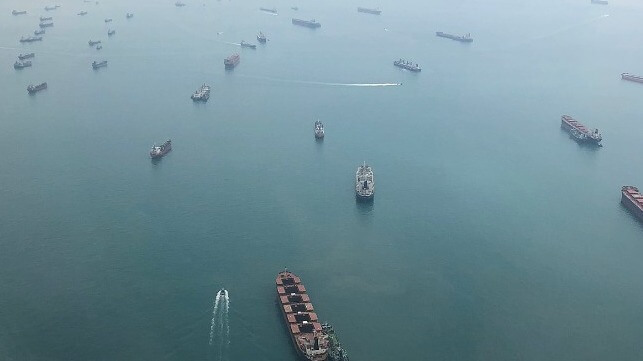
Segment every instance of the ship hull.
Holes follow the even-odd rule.
[[[321,27],[321,24],[316,22],[303,20],[297,19],[292,19],[292,24],[310,28],[315,29]]]
[[[374,198],[374,194],[368,195],[367,196],[356,193],[356,200],[362,202],[368,202],[373,200]]]
[[[580,144],[594,146],[599,147],[603,147],[600,143],[603,139],[597,139],[589,136],[591,132],[583,125],[573,119],[574,118],[569,117],[566,119],[567,116],[562,116],[561,119],[561,129],[568,133],[573,140]],[[569,123],[571,122],[575,124]]]
[[[453,40],[465,43],[472,43],[474,39],[470,38],[466,38],[459,36],[457,36],[450,34],[439,32],[438,33],[437,31],[436,36]]]
[[[381,10],[364,8],[358,7],[357,11],[361,13],[364,13],[376,15],[380,15],[382,11]]]
[[[643,222],[643,204],[638,204],[634,196],[641,197],[640,192],[639,194],[635,187],[631,190],[627,188],[631,187],[623,187],[622,192],[621,203],[631,214],[635,216],[638,220]]]
[[[642,83],[643,83],[643,77],[638,76],[629,74],[627,73],[623,73],[622,75],[621,73],[622,80],[625,80],[633,82]]]

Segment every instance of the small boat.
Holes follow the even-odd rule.
[[[267,41],[267,39],[265,35],[261,32],[259,32],[258,36],[257,34],[257,39],[259,43],[265,44]]]
[[[78,13],[79,16],[83,16],[87,14],[87,11],[82,11]]]
[[[108,18],[104,20],[105,23],[109,23],[113,21],[112,20],[111,18]]]
[[[240,46],[243,48],[247,48],[256,49],[256,45],[247,43],[245,41],[241,41]]]
[[[108,63],[107,61],[102,61],[98,62],[94,61],[93,63],[92,61],[92,68],[94,69],[98,69],[102,67],[106,67]]]

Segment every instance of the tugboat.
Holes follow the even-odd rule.
[[[322,329],[328,337],[329,343],[328,361],[350,361],[347,353],[342,347],[332,326],[328,323],[321,323]]]
[[[108,30],[108,36],[111,36],[115,34],[116,33],[115,30],[110,30],[112,29]]]
[[[601,147],[602,136],[597,129],[589,129],[579,122],[570,116],[564,114],[561,118],[561,128],[569,133],[570,137],[580,144],[587,144],[596,146]]]
[[[24,11],[13,10],[12,12],[12,16],[13,14],[14,16],[27,14],[27,11],[22,10]]]
[[[93,46],[101,43],[101,40],[95,41],[90,40],[89,43],[88,41],[89,46]]]
[[[38,41],[42,41],[42,37],[40,36],[30,36],[26,38],[25,37],[21,37],[21,38],[19,41],[22,43],[26,43]]]
[[[372,200],[374,197],[375,186],[374,179],[374,175],[371,167],[364,162],[364,164],[358,167],[356,174],[356,196],[358,200],[367,201]]]
[[[107,61],[102,61],[98,62],[94,61],[92,63],[92,68],[94,69],[98,69],[102,67],[106,67],[108,63]]]
[[[134,15],[131,13],[127,13],[126,15],[126,19],[131,19]]]
[[[463,36],[459,36],[441,32],[436,32],[436,36],[446,38],[457,41],[466,43],[470,43],[473,42],[473,38],[471,38],[470,34],[467,34]]]
[[[393,62],[394,65],[401,68],[414,72],[421,72],[422,69],[421,69],[417,63],[413,65],[413,62],[407,61],[403,59],[399,59],[399,60]]]
[[[87,11],[82,11],[78,13],[79,16],[83,16],[87,14]]]
[[[314,124],[314,130],[315,138],[318,139],[323,139],[325,135],[323,123],[320,120],[316,120]]]
[[[45,89],[47,89],[47,83],[45,82],[42,83],[37,85],[29,85],[27,88],[28,93],[31,94],[35,94],[35,93]]]
[[[247,43],[246,42],[242,40],[240,44],[241,47],[243,48],[247,48],[256,49],[256,45]]]
[[[16,61],[14,64],[14,69],[22,69],[26,67],[30,67],[32,66],[32,62],[30,61]]]
[[[19,60],[23,60],[33,58],[35,57],[35,53],[31,52],[33,53],[21,54],[19,54],[18,57]]]
[[[207,102],[209,98],[210,94],[210,88],[207,84],[203,84],[200,88],[196,90],[194,94],[192,94],[191,99],[194,101],[200,101]]]
[[[36,30],[34,31],[34,35],[41,35],[45,34],[45,29],[39,29],[41,30]]]
[[[158,146],[154,145],[151,149],[149,153],[151,158],[153,159],[157,159],[161,158],[168,153],[172,149],[171,140],[168,139],[167,141],[160,146]]]
[[[265,35],[261,32],[259,32],[258,36],[257,34],[257,39],[259,43],[264,44],[267,42],[267,39]]]
[[[49,21],[53,20],[53,17],[42,17],[42,16],[38,19],[40,19],[40,22]]]
[[[112,19],[111,18],[107,18],[103,21],[106,23],[108,23],[112,22]]]
[[[292,20],[292,24],[311,28],[317,28],[321,27],[321,24],[316,21],[315,19],[309,20],[304,20],[293,18]]]
[[[53,22],[50,22],[46,23],[40,23],[39,26],[40,28],[53,27],[54,25],[54,23]]]
[[[238,65],[240,61],[240,55],[235,53],[224,59],[224,65],[226,69],[233,69]]]

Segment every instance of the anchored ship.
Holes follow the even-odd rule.
[[[257,34],[257,39],[259,43],[264,44],[267,42],[267,39],[265,35],[261,32],[259,32],[258,36]]]
[[[356,174],[356,197],[360,200],[370,200],[374,198],[375,185],[374,180],[374,175],[371,167],[364,162],[364,164],[358,167]]]
[[[402,59],[393,62],[394,65],[401,68],[414,72],[419,72],[422,70],[421,69],[417,63],[413,64],[415,63]]]
[[[27,37],[21,37],[21,39],[19,40],[21,43],[25,43],[38,41],[42,41],[42,37],[40,36],[31,36]]]
[[[87,11],[82,11],[78,13],[78,15],[83,16],[87,14]]]
[[[12,13],[12,15],[16,16],[17,15],[22,15],[27,14],[27,11],[22,10],[24,11],[13,10]]]
[[[643,83],[643,77],[627,73],[622,73],[621,76],[623,80],[626,80],[634,82]]]
[[[107,18],[103,21],[106,23],[108,23],[112,22],[112,19],[111,18]]]
[[[151,149],[149,154],[152,159],[158,159],[162,157],[168,153],[172,148],[171,144],[171,140],[168,139],[166,142],[159,146],[154,145]]]
[[[108,36],[111,36],[115,34],[117,32],[114,30],[110,30],[112,29],[108,30]]]
[[[50,22],[46,23],[40,23],[39,26],[40,28],[53,27],[54,25],[54,23],[53,22]]]
[[[32,62],[27,60],[28,61],[19,61],[21,60],[14,62],[14,69],[22,69],[26,67],[30,67],[32,66]]]
[[[192,94],[191,99],[194,101],[200,101],[207,102],[209,98],[210,94],[210,88],[207,84],[203,84],[200,88],[196,90],[194,94]]]
[[[94,61],[92,63],[92,68],[94,69],[98,69],[102,67],[106,67],[108,63],[107,61],[102,61],[98,62]]]
[[[60,7],[60,5],[57,5],[53,6],[47,6],[44,8],[46,11],[50,11],[55,10]]]
[[[45,82],[42,83],[37,85],[29,85],[27,88],[28,93],[31,94],[35,94],[35,93],[45,89],[47,89],[47,83]]]
[[[380,15],[382,11],[378,9],[373,9],[361,7],[359,7],[358,6],[357,11],[361,13],[365,13],[377,15]]]
[[[622,192],[621,203],[640,220],[643,221],[643,195],[640,193],[638,188],[633,186],[622,186]]]
[[[274,14],[277,14],[277,9],[275,8],[270,8],[260,7],[260,10],[266,12]]]
[[[579,122],[571,117],[572,116],[564,115],[561,118],[561,128],[569,133],[572,138],[578,142],[582,144],[589,144],[599,146],[602,139],[602,137],[598,130],[599,129],[589,129]]]
[[[240,55],[235,53],[224,59],[224,64],[226,69],[232,69],[236,67],[239,64],[240,60]]]
[[[322,323],[322,329],[327,336],[329,340],[329,344],[328,361],[349,361],[348,353],[343,349],[333,328],[329,323]]]
[[[292,24],[311,28],[317,28],[321,27],[321,24],[316,21],[315,19],[309,20],[304,20],[293,18],[292,20]]]
[[[182,7],[186,6],[186,4],[179,1],[178,0],[175,4],[176,7]]]
[[[466,43],[470,43],[473,42],[473,38],[471,38],[470,34],[468,34],[461,36],[440,32],[436,32],[436,36],[450,39]]]
[[[316,314],[306,290],[299,277],[286,269],[278,274],[276,278],[276,283],[278,302],[286,327],[297,353],[302,360],[313,361],[323,361],[328,360],[329,343],[328,336],[325,334]]]
[[[36,30],[34,31],[34,35],[41,35],[45,34],[46,30],[45,32],[45,29],[39,29],[41,30]]]
[[[324,137],[325,136],[323,123],[319,120],[316,120],[314,124],[314,130],[315,138],[318,139],[323,139]]]
[[[243,48],[247,48],[256,49],[256,45],[248,43],[246,43],[246,42],[242,40],[240,44],[241,47]]]
[[[19,60],[23,60],[33,58],[35,57],[35,53],[31,52],[33,53],[21,54],[19,54],[18,57]]]
[[[93,46],[101,43],[101,40],[95,41],[89,40],[91,41],[88,41],[89,46]]]
[[[104,47],[103,46],[99,44],[96,48],[96,50],[100,50]]]
[[[42,17],[42,16],[39,18],[40,22],[49,21],[53,20],[53,17]]]

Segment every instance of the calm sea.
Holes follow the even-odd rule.
[[[608,6],[592,5],[589,0],[512,1],[508,0],[327,0],[184,0],[187,7],[174,7],[174,1],[58,0],[61,8],[45,13],[43,0],[2,0],[0,8],[0,359],[14,361],[139,360],[282,361],[296,358],[275,304],[275,274],[286,267],[302,276],[320,318],[333,324],[352,360],[640,360],[643,353],[643,227],[619,203],[622,184],[643,185],[643,85],[620,81],[620,72],[643,74],[643,3],[611,1]],[[604,148],[591,150],[575,143],[559,128],[561,114],[569,114],[604,133]],[[378,190],[372,206],[354,202],[354,171],[364,160],[374,167]],[[55,18],[42,43],[20,44],[17,39],[38,29],[39,15]],[[175,149],[158,163],[149,161],[149,147],[171,137]],[[194,104],[188,96],[204,82],[214,87],[208,104]],[[476,42],[469,45],[435,37],[433,32],[471,33]],[[16,71],[11,67],[18,53],[36,52],[32,68]],[[394,67],[391,62],[402,57],[421,64],[423,73],[413,74]],[[253,41],[260,30],[271,40],[255,50],[239,48],[240,40]],[[224,71],[222,58],[239,51],[242,63],[233,71]],[[316,30],[293,26],[290,18],[317,19],[323,26]],[[326,126],[326,140],[314,142],[312,123],[319,118]],[[26,95],[26,85],[47,81],[50,88],[33,96]],[[382,16],[356,13],[356,6],[381,7]],[[109,66],[93,72],[90,62],[108,59]],[[90,39],[104,41],[100,52],[87,45]],[[278,8],[278,16],[259,11],[259,6]],[[28,15],[12,16],[11,9],[26,9]],[[215,298],[222,287],[229,296]],[[107,29],[117,30],[108,40]]]

